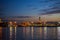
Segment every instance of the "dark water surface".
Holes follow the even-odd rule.
[[[60,40],[60,27],[0,27],[0,40]]]

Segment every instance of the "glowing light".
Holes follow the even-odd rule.
[[[60,25],[60,22],[58,22],[59,23]]]
[[[33,23],[32,21],[31,23]]]
[[[48,30],[47,29],[47,27],[44,27],[44,31]]]
[[[13,23],[18,23],[16,21]]]
[[[9,24],[10,26],[14,24],[10,21]]]
[[[12,40],[12,27],[10,27],[10,40]]]
[[[12,22],[8,22],[11,24],[12,24]]]

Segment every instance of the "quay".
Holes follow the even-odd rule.
[[[60,24],[56,23],[44,23],[46,24],[42,23],[29,23],[29,22],[17,24],[16,22],[2,22],[1,24],[0,22],[0,27],[56,27],[60,26]]]

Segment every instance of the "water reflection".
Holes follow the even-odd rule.
[[[12,27],[10,27],[10,40],[12,40]]]
[[[56,28],[59,30],[57,32],[58,36],[57,34],[58,38],[57,36],[58,40],[60,40],[60,27]]]
[[[47,27],[44,27],[44,39],[47,39]]]
[[[2,40],[2,27],[0,27],[0,40]]]
[[[15,28],[15,40],[16,40],[16,26]]]
[[[29,27],[23,27],[23,35],[24,39],[22,40],[26,39],[24,40],[30,40],[32,36],[31,34],[32,34],[31,28]],[[32,30],[33,30],[33,29],[32,28]]]
[[[13,40],[11,39],[16,40],[16,27],[10,27],[10,40]]]
[[[32,26],[31,28],[31,32],[32,38],[33,40],[33,31],[34,31]]]
[[[8,27],[4,28],[0,27],[0,40],[2,40],[2,38],[5,38],[3,40],[58,40],[56,39],[60,40],[60,27]],[[1,36],[1,34],[2,34],[2,35]]]
[[[57,27],[47,27],[47,39],[52,40],[57,40]]]

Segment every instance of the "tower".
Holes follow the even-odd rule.
[[[39,17],[39,21],[41,24],[41,17]]]

